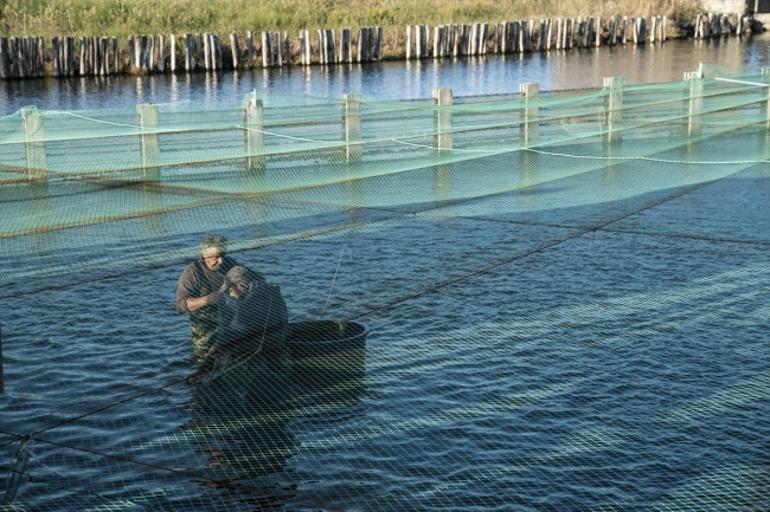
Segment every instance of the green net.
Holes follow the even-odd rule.
[[[601,90],[448,99],[387,102],[353,95],[335,99],[253,94],[232,108],[169,104],[96,111],[40,111],[31,107],[0,119],[0,301],[6,390],[0,397],[0,475],[6,483],[3,506],[9,510],[763,510],[770,504],[767,444],[770,409],[770,350],[767,345],[770,224],[770,116],[766,74],[731,75],[703,68],[682,82],[641,85],[612,80]],[[181,271],[198,257],[198,243],[209,232],[228,237],[227,255],[280,287],[290,321],[280,332],[262,328],[203,362],[191,362],[189,319],[174,310],[174,294]],[[256,318],[273,300],[261,298],[245,316]]]

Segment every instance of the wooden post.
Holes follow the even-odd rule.
[[[325,30],[319,29],[317,31],[319,54],[319,64],[326,64],[326,47],[325,34],[326,36]]]
[[[596,47],[600,47],[601,43],[602,29],[602,19],[600,16],[596,18],[596,23],[594,28],[595,32],[595,45]]]
[[[610,143],[621,139],[623,134],[619,131],[615,132],[622,122],[623,94],[623,77],[605,77],[603,80],[603,85],[607,94],[605,103],[606,125],[605,142]]]
[[[423,50],[422,39],[423,29],[421,25],[415,25],[415,58],[420,60],[423,56]],[[359,51],[361,47],[360,40],[359,43]]]
[[[434,59],[440,57],[440,37],[443,31],[443,26],[439,25],[434,28],[433,54]]]
[[[85,76],[86,70],[85,66],[86,66],[85,54],[86,52],[85,38],[80,37],[78,38],[79,44],[79,53],[79,76]]]
[[[620,44],[625,45],[628,40],[628,16],[623,16],[623,20],[621,21],[620,28]]]
[[[211,45],[211,41],[208,33],[203,35],[204,39],[203,38],[204,56],[204,68],[207,72],[210,70],[211,56],[212,50]]]
[[[193,46],[192,35],[186,32],[183,37],[184,37],[185,51],[185,71],[189,73],[189,72],[193,70]]]
[[[6,79],[10,77],[10,71],[9,66],[10,62],[8,37],[0,37],[0,79]]]
[[[304,43],[304,47],[301,43],[301,51],[304,55],[304,61],[305,65],[310,65],[312,60],[312,41],[308,30],[302,31]]]
[[[218,34],[213,34],[212,37],[212,62],[214,70],[222,70],[224,61],[220,38]]]
[[[697,71],[684,73],[684,79],[690,81],[688,104],[688,117],[687,132],[688,136],[696,134],[700,131],[701,119],[700,115],[702,111],[703,95],[704,84],[703,80],[704,76],[703,67],[702,62]]]
[[[261,35],[262,66],[264,68],[271,67],[272,63],[270,58],[272,54],[270,50],[270,35],[266,32],[262,32]]]
[[[157,66],[157,70],[161,73],[165,73],[165,38],[163,35],[159,35],[158,38],[157,50],[158,50]]]
[[[52,68],[54,77],[61,77],[61,63],[59,45],[59,37],[53,37],[51,42],[52,44]],[[2,49],[0,49],[0,69],[2,66]],[[3,74],[1,68],[0,71],[0,78],[3,78]]]
[[[698,39],[701,38],[702,34],[701,23],[701,16],[702,15],[698,14],[694,22],[694,39]]]
[[[764,104],[765,114],[766,121],[765,119],[766,130],[770,128],[770,67],[761,67],[761,74],[763,81],[769,85],[766,89],[767,90],[766,94],[767,100]]]
[[[114,73],[120,73],[122,70],[122,64],[121,57],[119,49],[117,37],[113,37],[110,42],[111,46],[112,54],[114,60],[113,65],[113,69],[112,67]]]
[[[352,61],[351,28],[345,28],[341,30],[340,43],[340,53],[338,61],[342,63],[351,63]]]
[[[236,71],[239,67],[240,58],[240,54],[237,36],[235,33],[230,33],[230,43],[231,49],[232,69]]]
[[[158,106],[151,104],[141,104],[137,106],[138,123],[142,132],[140,136],[140,159],[142,169],[158,167],[160,157],[159,137],[157,133],[152,133],[157,129],[159,117]]]
[[[263,150],[263,104],[261,100],[257,100],[256,95],[256,89],[247,98],[244,103],[245,142],[246,162],[247,169],[251,171],[264,169],[264,157],[260,154]]]
[[[361,133],[361,100],[360,96],[353,94],[345,94],[343,97],[342,110],[342,137],[345,142],[344,155],[346,162],[352,163],[356,163],[360,161],[362,156]]]
[[[528,146],[532,143],[536,143],[538,138],[538,119],[539,109],[537,105],[537,101],[539,89],[539,84],[536,82],[531,82],[527,83],[521,83],[519,89],[523,99],[523,104],[521,130],[524,145]]]
[[[433,91],[433,102],[435,106],[434,123],[435,130],[434,145],[438,151],[446,149],[452,149],[453,145],[452,122],[452,112],[451,107],[453,103],[453,94],[451,89],[445,88],[435,88]]]
[[[246,31],[246,48],[245,50],[247,57],[246,69],[250,69],[254,67],[254,40],[252,31]]]
[[[336,42],[334,32],[335,31],[327,29],[324,30],[325,50],[325,60],[327,64],[332,64],[336,63]]]
[[[44,178],[47,172],[43,118],[40,112],[34,107],[21,108],[21,116],[25,137],[25,149],[27,165],[27,171],[30,178]]]
[[[172,34],[168,36],[168,40],[170,41],[171,45],[169,49],[169,54],[170,60],[169,64],[172,73],[176,73],[176,34]]]
[[[270,45],[271,55],[270,57],[272,66],[280,67],[283,65],[282,58],[282,36],[281,32],[271,32],[269,35],[270,41]]]
[[[405,60],[411,60],[411,46],[412,48],[411,39],[411,34],[412,30],[410,25],[407,25],[406,29],[405,40]]]

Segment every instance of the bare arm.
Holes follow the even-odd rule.
[[[196,297],[194,298],[190,297],[186,298],[186,307],[189,312],[193,312],[206,306],[218,303],[222,300],[223,292],[217,291],[210,294],[200,297]]]

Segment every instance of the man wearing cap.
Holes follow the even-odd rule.
[[[216,339],[219,329],[219,305],[227,291],[224,283],[227,272],[238,263],[226,256],[227,240],[221,235],[207,235],[200,243],[200,258],[188,266],[182,273],[179,279],[176,295],[176,307],[180,314],[189,313],[192,327],[192,342],[196,360],[202,361]]]

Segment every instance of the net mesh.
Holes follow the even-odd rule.
[[[768,76],[761,74],[730,75],[707,68],[682,82],[647,85],[612,83],[600,90],[463,98],[442,105],[428,100],[388,101],[352,96],[334,99],[254,94],[231,108],[195,108],[189,104],[145,105],[130,110],[40,111],[30,107],[0,119],[0,288],[5,391],[0,397],[0,476],[5,482],[2,509],[13,510],[710,510],[767,509],[770,504],[770,349],[767,345],[770,221]],[[174,293],[181,270],[197,257],[200,238],[213,231],[228,237],[228,255],[280,286],[291,320],[276,355],[267,354],[274,341],[265,329],[202,364],[191,362],[189,319],[174,312]]]

